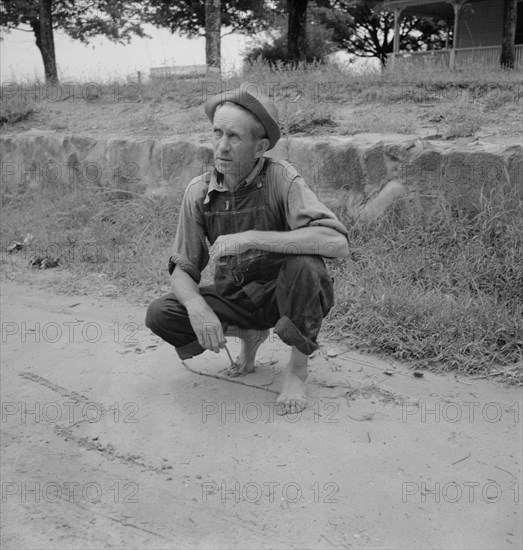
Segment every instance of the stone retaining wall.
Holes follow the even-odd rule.
[[[270,156],[290,161],[328,205],[338,212],[344,211],[354,217],[375,217],[394,200],[409,195],[431,197],[441,192],[467,206],[478,205],[479,198],[507,185],[523,195],[523,147],[519,145],[504,146],[475,141],[467,145],[458,145],[448,142],[422,140],[415,136],[374,134],[360,134],[352,137],[313,137],[282,139]],[[61,193],[81,187],[116,188],[128,193],[163,193],[183,190],[189,180],[211,166],[212,150],[209,143],[198,141],[112,138],[104,139],[34,131],[0,138],[0,155],[2,167],[2,192],[6,197],[28,189],[52,188]]]

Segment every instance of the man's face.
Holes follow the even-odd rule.
[[[263,148],[258,140],[254,139],[251,130],[253,121],[251,116],[240,108],[230,105],[223,105],[215,111],[213,126],[213,141],[215,165],[218,171],[223,174],[237,174],[239,178],[244,176],[249,172],[257,158],[263,154]]]

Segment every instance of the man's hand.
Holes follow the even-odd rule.
[[[221,322],[210,306],[200,297],[188,300],[185,304],[191,325],[197,337],[199,344],[206,349],[217,353],[225,346],[226,342]]]
[[[252,231],[248,231],[244,232],[224,235],[218,237],[209,251],[209,255],[212,260],[217,261],[222,257],[227,256],[237,256],[244,253],[251,248],[255,248],[256,244],[252,238]]]

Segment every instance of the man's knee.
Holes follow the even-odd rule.
[[[167,308],[167,302],[166,297],[162,297],[155,300],[149,304],[146,314],[145,323],[146,327],[155,332],[155,329],[163,325],[166,318]]]
[[[321,256],[307,255],[297,255],[293,258],[289,258],[285,265],[285,268],[279,273],[283,276],[279,281],[279,285],[283,285],[283,288],[287,290],[290,299],[295,298],[303,300],[305,297],[309,300],[314,297],[318,297],[324,317],[334,304],[334,297],[333,280],[328,273],[324,260]]]

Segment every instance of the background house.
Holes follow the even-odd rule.
[[[417,15],[444,20],[452,31],[453,38],[445,49],[419,52],[402,52],[398,48],[398,40],[394,39],[394,52],[392,56],[392,65],[401,58],[416,63],[437,64],[453,68],[478,64],[489,66],[499,66],[503,33],[504,0],[449,0],[445,1],[423,0],[387,0],[384,5],[389,10],[395,12],[395,37],[399,37],[399,25],[402,17],[406,15]],[[515,66],[523,68],[523,0],[517,0],[517,9],[515,47]]]

